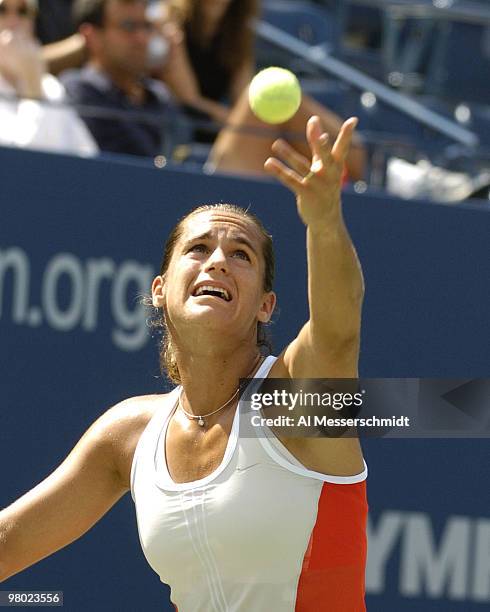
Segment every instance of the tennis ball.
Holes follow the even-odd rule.
[[[276,124],[284,122],[291,118],[299,108],[301,101],[301,87],[295,75],[288,70],[277,67],[269,67],[259,72],[252,80],[249,87],[249,102],[251,109],[256,116],[263,121],[272,124]]]

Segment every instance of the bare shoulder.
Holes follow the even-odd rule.
[[[289,372],[286,365],[284,361],[284,356],[286,352],[286,347],[278,356],[271,368],[268,374],[267,378],[289,378],[290,376]]]
[[[358,337],[349,339],[335,347],[329,347],[315,341],[315,336],[308,321],[302,328],[298,334],[280,353],[269,374],[269,378],[358,378],[359,342]]]
[[[99,417],[90,428],[111,455],[112,460],[121,482],[127,491],[130,487],[130,473],[133,456],[140,436],[155,413],[165,400],[168,394],[148,395],[129,398],[113,406]]]
[[[364,469],[364,465],[361,447],[357,437],[335,438],[293,437],[285,436],[272,428],[276,436],[291,454],[307,468],[327,475],[338,476],[350,476],[360,474]],[[267,378],[279,378],[286,379],[292,377],[287,364],[288,360],[287,351],[291,345],[288,346],[281,353],[273,364]],[[312,368],[312,372],[307,376],[301,369],[298,378],[307,377],[320,377],[317,370]],[[294,416],[296,411],[293,410],[290,415]]]

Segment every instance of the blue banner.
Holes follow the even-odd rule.
[[[0,507],[5,507],[48,475],[61,462],[93,420],[113,404],[130,395],[160,392],[169,388],[158,371],[157,338],[150,337],[141,301],[158,269],[164,241],[178,218],[199,203],[227,201],[250,207],[272,232],[276,246],[278,310],[271,327],[277,353],[296,335],[307,316],[306,289],[305,231],[298,217],[293,196],[272,180],[246,181],[234,178],[214,177],[177,168],[156,169],[149,164],[121,159],[92,160],[0,149],[0,381],[1,413],[0,446],[1,484]],[[404,202],[378,194],[357,195],[349,192],[344,195],[345,218],[362,262],[366,283],[360,373],[366,377],[486,378],[490,370],[490,260],[489,254],[490,208],[484,204],[451,206],[417,202]],[[490,456],[487,440],[373,440],[363,441],[369,470],[369,559],[367,575],[368,610],[397,610],[478,612],[490,604]],[[128,494],[92,530],[70,546],[1,584],[0,590],[62,591],[67,610],[167,610],[168,590],[148,566],[139,545],[132,501]]]

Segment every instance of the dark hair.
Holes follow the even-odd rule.
[[[72,20],[74,25],[77,29],[84,23],[89,23],[96,27],[101,28],[104,26],[106,7],[110,0],[76,0],[72,9]],[[114,0],[124,4],[131,4],[140,3],[147,4],[147,0]]]
[[[38,15],[39,11],[39,7],[38,0],[25,0],[25,5],[28,11],[28,17],[33,18],[34,18]],[[4,4],[4,0],[0,0],[0,4]]]
[[[263,246],[262,251],[265,265],[263,285],[264,291],[268,292],[272,290],[274,278],[275,262],[272,237],[267,231],[258,217],[237,205],[225,203],[199,205],[181,218],[171,232],[165,245],[160,271],[161,275],[165,274],[168,268],[176,245],[182,234],[185,222],[191,217],[202,212],[227,212],[235,214],[252,222],[263,236]],[[166,322],[164,313],[162,309],[156,309],[157,315],[151,320],[151,326],[160,328],[163,334],[160,351],[160,366],[162,373],[166,372],[169,379],[178,385],[181,381],[175,354]],[[257,322],[257,345],[268,352],[272,352],[272,346],[269,334],[264,323]]]
[[[241,69],[246,62],[253,60],[254,48],[254,35],[250,23],[259,13],[259,0],[231,0],[223,16],[215,37],[221,64],[232,74]],[[170,0],[170,10],[188,31],[194,42],[202,46],[202,17],[199,7],[199,0]]]

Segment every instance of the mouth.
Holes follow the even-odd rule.
[[[200,297],[204,296],[211,297],[215,297],[223,300],[227,302],[231,301],[232,297],[226,289],[212,285],[202,285],[196,289],[192,295],[195,297]]]

